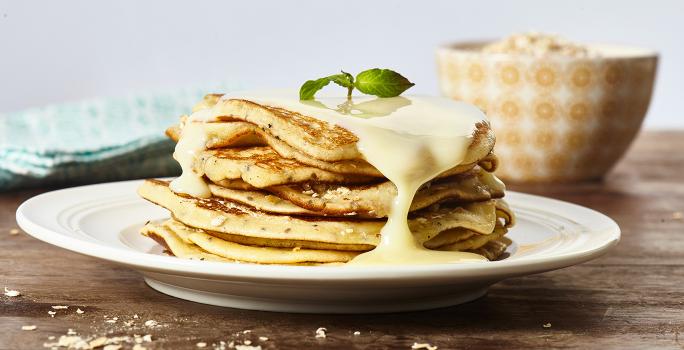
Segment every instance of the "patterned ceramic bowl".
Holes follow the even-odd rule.
[[[475,104],[488,114],[497,136],[496,151],[502,161],[497,175],[507,180],[523,182],[545,182],[594,180],[603,177],[624,153],[640,128],[651,98],[658,58],[655,52],[633,48],[609,46],[593,46],[589,48],[598,54],[584,57],[574,57],[558,55],[535,56],[506,53],[484,53],[479,50],[485,43],[467,43],[442,47],[436,52],[442,92],[447,96]]]

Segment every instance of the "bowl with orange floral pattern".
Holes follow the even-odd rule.
[[[508,48],[485,42],[475,42],[448,45],[438,48],[437,59],[441,90],[446,96],[475,104],[487,114],[497,137],[496,151],[502,162],[497,175],[509,181],[522,182],[573,182],[601,179],[623,155],[639,130],[648,108],[652,94],[658,58],[657,53],[646,49],[605,45],[588,45],[580,52],[570,50],[554,52],[554,48],[562,47],[553,43],[540,50],[523,50],[518,53],[510,42]]]

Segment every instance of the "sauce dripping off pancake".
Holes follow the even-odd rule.
[[[345,98],[324,97],[313,101],[298,101],[295,92],[266,92],[255,94],[225,95],[223,99],[237,98],[251,101],[262,105],[281,108],[322,120],[347,129],[358,137],[358,149],[363,156],[397,187],[398,194],[394,201],[386,224],[381,231],[381,243],[373,250],[358,256],[346,265],[421,264],[448,263],[487,260],[480,255],[463,252],[448,252],[428,250],[416,242],[408,227],[407,217],[412,200],[420,186],[443,172],[459,164],[464,160],[478,124],[486,121],[485,115],[474,106],[444,98],[415,96],[387,98],[357,97],[351,103]],[[173,155],[181,163],[183,174],[171,189],[204,198],[203,186],[207,186],[201,176],[192,172],[192,155],[202,151],[207,137],[201,131],[202,122],[215,121],[222,113],[220,103],[215,107],[198,111],[191,115]]]
[[[205,123],[199,122],[187,122],[183,128],[181,136],[175,148],[173,156],[178,162],[182,169],[182,175],[170,182],[170,187],[174,192],[187,194],[197,198],[207,198],[211,197],[211,192],[208,186],[203,179],[203,174],[196,173],[193,169],[193,164],[199,153],[205,149],[207,140]]]

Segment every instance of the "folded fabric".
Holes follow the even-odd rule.
[[[73,103],[55,105],[0,115],[0,191],[39,186],[62,186],[147,177],[172,176],[179,173],[179,168],[172,158],[173,142],[167,139],[163,132],[165,128],[177,121],[179,115],[189,113],[194,103],[206,93],[231,89],[224,84],[213,89],[192,88],[168,92],[118,98],[98,99]]]

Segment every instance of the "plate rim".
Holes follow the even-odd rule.
[[[606,239],[591,248],[550,257],[528,257],[515,260],[507,260],[478,263],[424,265],[402,265],[389,268],[385,266],[335,266],[297,266],[242,264],[232,264],[226,269],[226,263],[188,260],[139,252],[132,249],[123,249],[68,236],[32,221],[26,212],[26,208],[48,198],[66,192],[118,185],[134,185],[145,180],[129,180],[74,187],[50,191],[29,198],[20,205],[16,212],[17,223],[28,235],[47,243],[70,251],[127,266],[135,270],[203,278],[215,278],[246,281],[269,281],[275,283],[282,281],[314,281],[320,284],[345,282],[384,281],[409,278],[416,281],[440,279],[456,280],[466,277],[476,277],[500,279],[549,271],[582,263],[597,258],[619,243],[621,231],[617,223],[610,217],[593,209],[576,204],[552,198],[513,191],[506,191],[507,195],[524,199],[551,203],[558,206],[584,211],[605,225]]]

